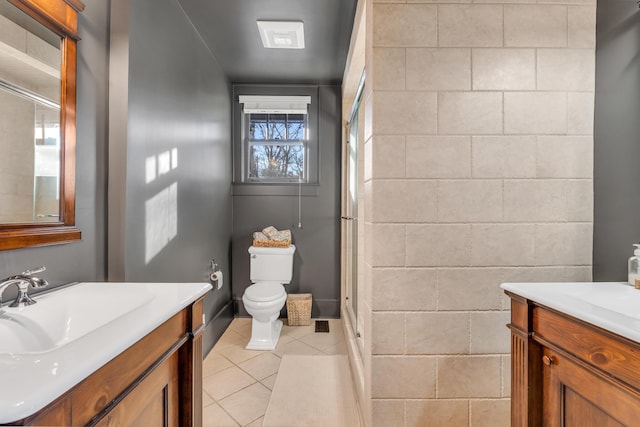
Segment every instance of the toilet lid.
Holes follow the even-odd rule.
[[[273,300],[279,298],[282,294],[286,293],[282,284],[278,283],[260,283],[249,286],[245,291],[245,295],[247,299],[258,302],[268,301]]]

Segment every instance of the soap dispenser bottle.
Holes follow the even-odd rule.
[[[630,285],[638,287],[635,280],[640,279],[640,244],[634,244],[635,248],[634,252],[634,256],[630,257],[628,263],[628,282]]]

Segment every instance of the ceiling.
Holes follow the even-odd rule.
[[[264,83],[333,84],[341,82],[347,55],[357,0],[178,0],[232,83]],[[262,45],[256,22],[259,20],[304,21],[305,49],[265,49]]]

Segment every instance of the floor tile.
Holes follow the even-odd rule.
[[[239,367],[257,380],[261,380],[277,372],[280,364],[280,358],[270,352],[264,352],[263,354],[238,364]]]
[[[246,346],[246,338],[237,332],[230,328],[228,328],[220,338],[216,344],[215,347],[216,350],[219,351],[224,348],[231,345],[239,345],[244,342]]]
[[[281,334],[289,336],[294,338],[299,339],[308,334],[314,333],[315,329],[315,323],[312,321],[310,325],[306,326],[290,326],[286,323],[286,319],[282,322],[284,323],[283,328]]]
[[[203,396],[203,407],[206,407],[216,402],[214,400],[204,389],[202,394]]]
[[[203,388],[214,400],[219,400],[248,386],[256,382],[256,380],[236,366],[233,366],[203,379]]]
[[[230,329],[244,337],[251,337],[251,330],[252,318],[237,318],[230,324],[229,329]]]
[[[256,420],[265,414],[271,393],[269,389],[259,383],[257,383],[219,401],[220,406],[226,410],[237,422],[244,426]]]
[[[207,356],[203,362],[203,376],[206,377],[215,373],[233,366],[233,363],[221,354],[214,350],[212,350]]]
[[[304,336],[298,340],[302,342],[320,350],[324,350],[330,347],[332,347],[345,340],[341,334],[335,333],[314,333]]]
[[[328,319],[330,327],[330,331],[333,333],[337,332],[343,334],[343,324],[342,319]]]
[[[219,405],[215,403],[203,409],[203,427],[239,427],[239,424],[224,411]]]
[[[288,343],[283,344],[279,344],[274,351],[274,353],[281,357],[286,354],[303,355],[308,355],[321,354],[320,350],[299,341],[295,340]]]
[[[283,344],[291,342],[295,340],[296,339],[288,335],[283,335],[281,334],[280,336],[277,344]]]
[[[260,381],[261,383],[271,390],[273,389],[273,384],[274,386],[277,377],[277,373],[276,373]]]
[[[246,427],[262,427],[262,422],[263,424],[264,417],[262,417],[257,420],[247,425]]]
[[[263,353],[262,351],[254,350],[247,350],[244,348],[248,341],[246,338],[241,344],[236,344],[230,345],[220,349],[219,352],[235,364],[237,364],[258,356]]]
[[[336,345],[330,347],[323,350],[323,353],[329,355],[347,355],[348,353],[347,344],[346,346],[346,341],[343,340]]]

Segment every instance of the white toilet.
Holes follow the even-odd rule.
[[[286,302],[287,294],[283,285],[291,282],[293,267],[293,257],[296,249],[294,245],[284,248],[259,247],[253,246],[249,247],[250,259],[250,279],[253,284],[246,289],[242,298],[245,309],[252,317],[252,332],[250,341],[245,348],[249,350],[272,350],[276,347],[282,327],[282,321],[278,319],[281,310]]]

